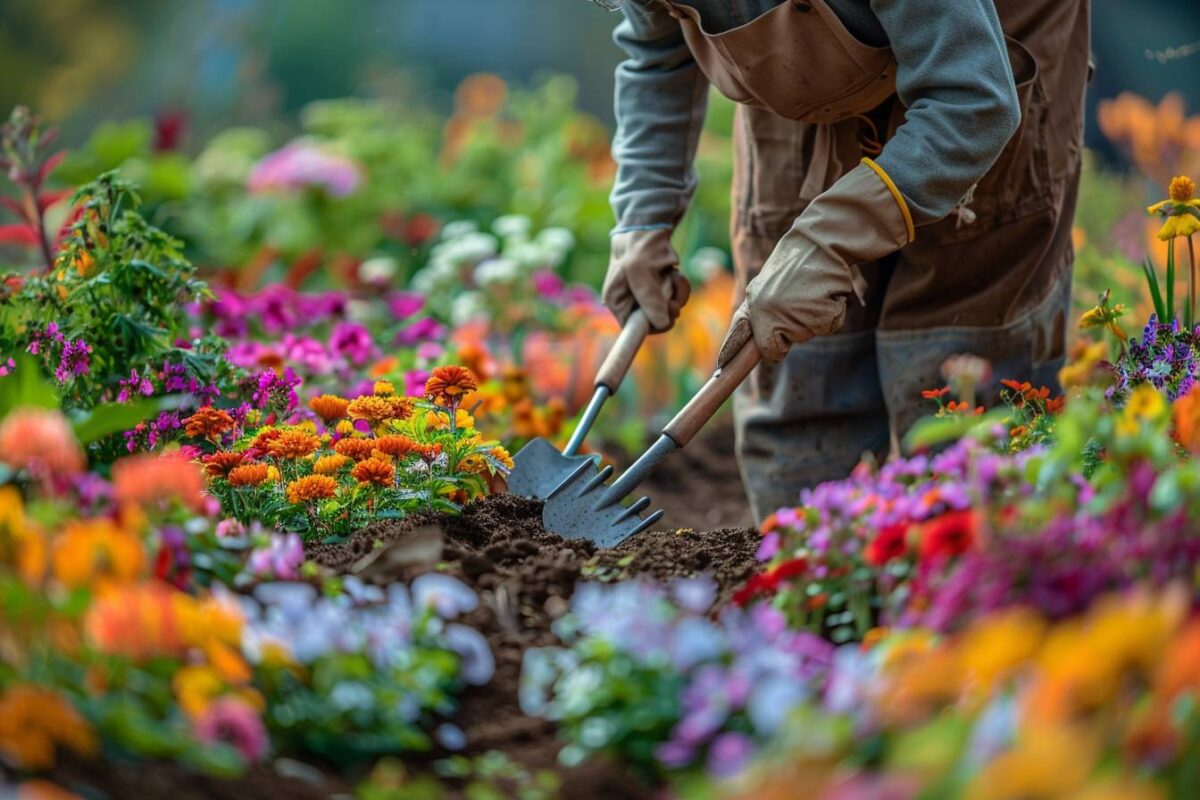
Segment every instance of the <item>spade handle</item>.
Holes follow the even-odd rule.
[[[663,433],[672,439],[681,447],[685,446],[731,395],[761,360],[761,354],[751,337],[744,346],[721,368],[717,370],[689,402],[663,429]]]
[[[634,310],[627,319],[620,333],[599,369],[595,381],[595,387],[605,386],[610,393],[615,393],[625,376],[636,354],[650,331],[650,324],[641,308]]]

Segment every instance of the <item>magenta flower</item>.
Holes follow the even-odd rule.
[[[304,550],[300,537],[294,533],[273,536],[268,546],[254,549],[249,556],[246,569],[255,578],[291,581],[299,580],[301,568],[305,560]]]
[[[425,303],[424,299],[420,294],[413,292],[397,292],[388,296],[387,301],[390,312],[398,320],[405,319],[417,313],[423,308]]]
[[[436,341],[444,338],[446,331],[444,327],[434,319],[430,317],[426,317],[414,322],[402,329],[396,337],[394,343],[401,346],[411,346],[424,341]]]
[[[247,188],[252,192],[263,192],[273,190],[290,191],[312,187],[320,189],[334,197],[344,197],[353,193],[361,183],[362,177],[357,166],[351,160],[329,153],[305,142],[293,142],[261,159],[253,168],[247,182]]]
[[[354,365],[361,366],[375,356],[376,349],[369,330],[360,324],[352,322],[341,322],[334,326],[330,336],[329,348],[335,353],[346,358]]]
[[[249,762],[256,762],[266,755],[268,744],[267,733],[260,718],[254,709],[242,700],[226,697],[215,701],[195,723],[195,734],[200,741],[208,743],[224,742],[230,744]]]
[[[532,275],[532,282],[535,292],[541,297],[548,300],[554,300],[560,297],[564,289],[565,284],[561,277],[549,270],[537,270]]]

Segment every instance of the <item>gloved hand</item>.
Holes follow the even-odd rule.
[[[654,229],[622,232],[613,235],[611,242],[610,262],[602,290],[603,301],[622,324],[636,307],[643,309],[652,331],[659,332],[670,329],[690,295],[690,284],[678,269],[679,259],[670,241],[670,229]]]
[[[836,332],[843,323],[847,299],[853,292],[861,302],[866,287],[856,265],[884,257],[910,242],[914,234],[911,216],[904,199],[880,167],[867,158],[811,202],[773,251],[759,275],[748,283],[745,302],[736,311],[718,358],[718,366],[724,366],[752,337],[766,361],[782,361],[791,346],[811,338]]]

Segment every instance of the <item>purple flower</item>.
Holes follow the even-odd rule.
[[[413,292],[396,292],[387,296],[387,303],[391,314],[398,320],[402,320],[412,316],[421,310],[425,304],[424,298],[420,294]]]
[[[55,378],[60,383],[65,383],[73,377],[85,375],[90,372],[90,355],[93,349],[82,339],[66,340],[63,345],[60,362],[55,372]]]
[[[248,572],[256,578],[291,581],[300,579],[300,570],[305,560],[303,545],[299,536],[293,532],[285,534],[273,536],[267,546],[254,549],[248,558],[246,568]]]
[[[254,193],[272,190],[295,190],[309,187],[320,188],[333,197],[344,197],[353,193],[362,180],[358,167],[351,160],[323,151],[308,143],[296,141],[266,156],[255,165],[247,181],[247,188]]]
[[[401,330],[395,338],[394,343],[400,346],[412,346],[424,341],[440,341],[446,336],[446,329],[432,317],[426,317],[412,323]]]
[[[411,397],[420,397],[424,395],[424,390],[430,374],[427,370],[418,370],[407,371],[404,376],[405,391],[405,395]]]
[[[369,330],[360,324],[351,322],[340,322],[332,329],[329,346],[333,352],[346,358],[356,366],[361,366],[371,359],[377,352]]]
[[[707,767],[708,773],[719,779],[733,777],[742,771],[752,758],[756,749],[752,740],[744,734],[735,732],[721,734],[714,739],[709,749]]]
[[[139,375],[137,368],[130,371],[130,377],[119,381],[119,390],[117,398],[118,403],[128,403],[134,395],[151,396],[154,392],[154,387],[148,375]]]

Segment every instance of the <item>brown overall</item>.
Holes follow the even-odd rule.
[[[801,488],[846,475],[867,451],[882,457],[914,421],[932,410],[919,391],[944,384],[939,368],[948,355],[970,352],[991,360],[996,379],[1009,377],[1054,386],[1064,355],[1073,255],[1071,232],[1081,164],[1083,99],[1088,70],[1089,0],[996,0],[1021,104],[1022,124],[996,163],[948,218],[917,229],[915,240],[893,256],[861,267],[869,287],[865,307],[851,302],[842,331],[793,347],[784,363],[760,366],[736,394],[734,407],[740,470],[757,519],[798,500]],[[853,37],[823,0],[789,0],[750,23],[721,34],[705,33],[697,11],[685,5],[668,3],[700,68],[719,91],[741,104],[736,117],[732,233],[738,296],[809,202],[881,145],[904,119],[904,108],[894,94],[895,65],[889,49],[865,46]]]

